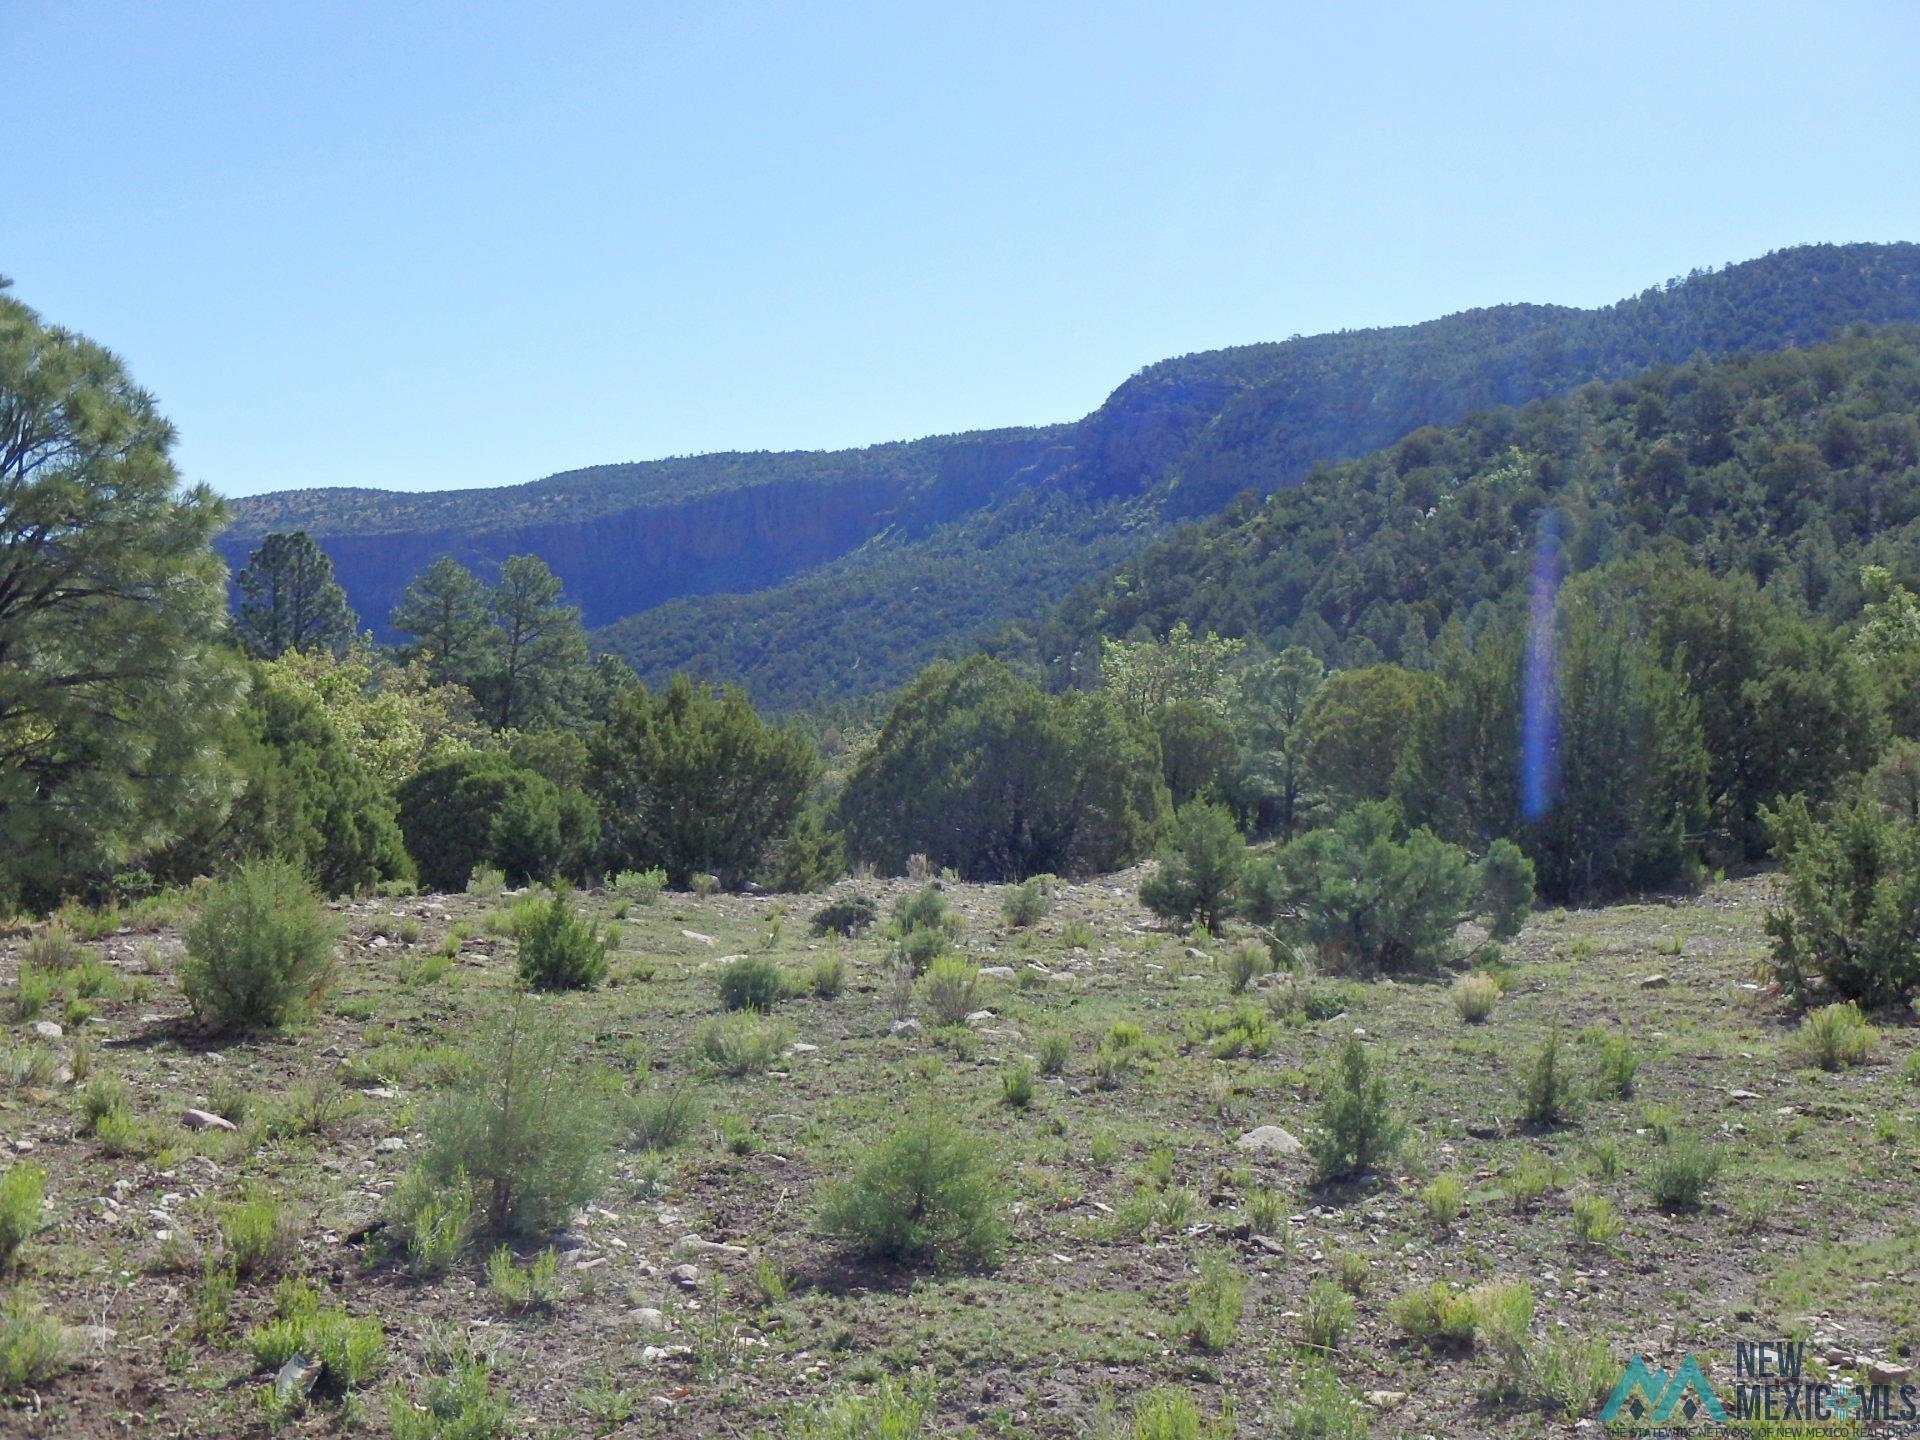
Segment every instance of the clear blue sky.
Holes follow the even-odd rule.
[[[1809,240],[1920,240],[1920,4],[1325,4],[490,4],[0,0],[0,128],[8,160],[0,204],[0,266],[29,305],[118,349],[179,427],[182,470],[228,494],[332,483],[418,488],[514,483],[577,465],[719,449],[813,449],[1079,416],[1137,367],[1172,354],[1337,328],[1403,322],[1508,299],[1601,304],[1678,273]]]

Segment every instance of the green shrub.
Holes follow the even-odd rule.
[[[1773,941],[1773,974],[1794,1005],[1809,1006],[1820,991],[1875,1007],[1905,1002],[1920,988],[1920,824],[1894,817],[1867,795],[1837,808],[1825,823],[1815,822],[1804,798],[1795,795],[1774,812],[1762,812],[1782,864],[1782,907],[1768,912],[1764,924]]]
[[[1404,1127],[1389,1105],[1384,1078],[1374,1073],[1365,1049],[1358,1039],[1349,1038],[1342,1050],[1335,1079],[1325,1095],[1308,1143],[1320,1181],[1331,1181],[1363,1173],[1393,1159],[1404,1137]]]
[[[817,956],[808,974],[808,989],[817,999],[830,1000],[839,996],[844,987],[846,975],[846,965],[843,957],[836,953],[830,953]]]
[[[450,892],[466,888],[481,867],[498,868],[509,884],[584,879],[586,866],[600,839],[601,823],[590,799],[579,789],[564,789],[500,751],[469,751],[430,763],[403,782],[397,792],[400,827],[424,888]]]
[[[1500,1390],[1509,1395],[1526,1395],[1530,1389],[1531,1357],[1530,1330],[1536,1302],[1529,1286],[1520,1282],[1492,1281],[1476,1287],[1468,1296],[1474,1312],[1474,1342],[1491,1356],[1500,1371]]]
[[[1533,1394],[1564,1421],[1572,1423],[1590,1414],[1606,1398],[1621,1370],[1605,1341],[1555,1332],[1531,1348],[1529,1356],[1530,1388]]]
[[[472,1188],[476,1209],[494,1229],[522,1236],[555,1229],[599,1191],[612,1121],[598,1089],[583,1080],[563,1015],[546,1003],[521,996],[490,1020],[471,1046],[464,1078],[436,1104],[424,1128],[431,1141],[420,1162],[430,1180],[442,1189],[463,1176]]]
[[[17,1164],[0,1176],[0,1270],[10,1266],[23,1245],[36,1234],[41,1224],[41,1211],[45,1188],[45,1172],[39,1165]]]
[[[769,1013],[786,993],[781,968],[766,955],[739,956],[721,967],[717,979],[720,1000],[727,1010],[748,1010]]]
[[[958,917],[950,913],[947,898],[937,883],[928,883],[918,890],[896,900],[893,911],[895,928],[902,935],[918,930],[950,931],[958,927]]]
[[[1560,1061],[1558,1036],[1549,1036],[1522,1074],[1520,1082],[1521,1118],[1525,1124],[1542,1129],[1560,1125],[1572,1118],[1574,1107],[1574,1095],[1571,1077]]]
[[[74,1363],[77,1349],[74,1332],[44,1311],[36,1297],[25,1285],[17,1286],[0,1304],[0,1395],[40,1385],[63,1372]]]
[[[152,1139],[148,1128],[124,1108],[107,1112],[95,1122],[93,1132],[102,1152],[109,1157],[122,1158],[145,1154],[152,1148]]]
[[[1003,1101],[1012,1108],[1018,1110],[1027,1110],[1035,1099],[1036,1085],[1033,1070],[1023,1061],[1008,1067],[1002,1074]]]
[[[927,1114],[910,1120],[868,1152],[849,1179],[831,1191],[821,1217],[824,1230],[868,1257],[890,1260],[929,1260],[944,1264],[992,1265],[997,1262],[1007,1234],[1000,1212],[1002,1197],[993,1162],[984,1145],[944,1118]]]
[[[614,943],[598,923],[576,912],[565,892],[556,891],[544,900],[533,900],[515,908],[514,934],[520,978],[531,990],[556,991],[596,988],[607,977],[607,957]]]
[[[1459,977],[1450,989],[1450,998],[1460,1018],[1468,1024],[1482,1023],[1487,1019],[1500,995],[1499,985],[1491,977],[1479,972]]]
[[[296,1353],[321,1362],[321,1380],[341,1392],[370,1384],[384,1366],[386,1355],[383,1329],[376,1319],[355,1320],[340,1308],[323,1308],[319,1294],[305,1282],[289,1279],[276,1288],[276,1319],[248,1332],[245,1341],[259,1370],[280,1370]]]
[[[924,1433],[931,1413],[931,1400],[925,1390],[908,1388],[890,1377],[884,1377],[867,1391],[841,1395],[817,1407],[797,1410],[785,1430],[787,1440],[913,1440]]]
[[[1572,1222],[1575,1235],[1581,1243],[1598,1247],[1609,1246],[1621,1233],[1622,1223],[1609,1200],[1604,1196],[1584,1194],[1575,1197],[1572,1206]]]
[[[1464,1186],[1456,1176],[1442,1174],[1427,1184],[1420,1193],[1421,1202],[1428,1216],[1437,1226],[1448,1226],[1459,1216],[1464,1200]]]
[[[1598,1090],[1604,1097],[1625,1099],[1632,1095],[1639,1062],[1631,1036],[1624,1034],[1610,1034],[1601,1039]]]
[[[1271,955],[1267,946],[1248,940],[1233,947],[1219,960],[1230,993],[1236,995],[1243,993],[1252,980],[1273,968]]]
[[[734,1077],[763,1072],[771,1068],[784,1052],[790,1040],[790,1031],[783,1024],[746,1012],[713,1017],[696,1027],[692,1039],[694,1052],[705,1064],[723,1074]]]
[[[505,873],[496,867],[482,864],[474,866],[464,886],[465,893],[476,898],[491,900],[499,898],[506,889],[507,881]]]
[[[428,1379],[418,1404],[397,1384],[388,1391],[389,1419],[393,1440],[494,1440],[506,1434],[510,1412],[504,1395],[492,1386],[490,1369],[480,1361],[464,1360],[457,1362],[450,1374]]]
[[[1330,1350],[1338,1348],[1352,1327],[1355,1314],[1354,1298],[1336,1284],[1325,1279],[1317,1279],[1310,1285],[1302,1306],[1301,1332],[1307,1344],[1321,1349]]]
[[[1553,1161],[1524,1155],[1515,1165],[1501,1176],[1501,1188],[1511,1208],[1518,1212],[1529,1209],[1559,1184],[1561,1176]]]
[[[878,923],[878,912],[873,900],[863,895],[853,894],[831,901],[815,911],[810,921],[810,929],[815,936],[823,936],[830,933],[851,937]]]
[[[1148,1392],[1137,1404],[1131,1420],[1131,1440],[1233,1440],[1235,1429],[1231,1404],[1223,1401],[1223,1412],[1214,1422],[1204,1419],[1196,1404],[1185,1391],[1171,1387],[1158,1387]]]
[[[932,962],[921,983],[921,998],[935,1024],[942,1026],[959,1025],[978,1007],[979,973],[977,967],[957,957],[943,956]]]
[[[24,1024],[38,1017],[53,998],[56,989],[54,977],[49,973],[34,969],[23,963],[19,968],[13,999],[14,1017]]]
[[[1436,1281],[1429,1285],[1418,1287],[1394,1299],[1388,1306],[1388,1318],[1414,1342],[1433,1348],[1464,1348],[1472,1344],[1477,1318],[1473,1301],[1445,1283]]]
[[[1051,876],[1036,876],[1010,888],[1002,899],[1002,917],[1011,928],[1025,928],[1038,924],[1047,914],[1051,906]]]
[[[1421,828],[1399,839],[1401,824],[1395,807],[1372,801],[1343,814],[1331,828],[1312,832],[1288,843],[1277,853],[1282,903],[1299,917],[1300,934],[1332,965],[1368,973],[1432,971],[1457,955],[1457,929],[1485,905],[1480,872],[1464,851]]]
[[[665,1151],[682,1145],[701,1123],[702,1107],[697,1092],[683,1086],[631,1097],[624,1116],[627,1148],[647,1151]]]
[[[1356,1252],[1345,1252],[1339,1256],[1337,1267],[1338,1272],[1337,1279],[1342,1290],[1355,1297],[1363,1296],[1371,1286],[1373,1263],[1366,1255]]]
[[[300,1222],[297,1215],[265,1192],[253,1192],[240,1203],[227,1206],[220,1218],[220,1229],[234,1272],[243,1279],[284,1270],[298,1253]]]
[[[445,1275],[463,1254],[473,1234],[475,1217],[472,1185],[464,1171],[457,1168],[440,1181],[418,1164],[406,1172],[390,1194],[385,1213],[391,1234],[405,1252],[407,1266],[416,1274],[431,1276]]]
[[[624,870],[614,875],[610,888],[615,897],[626,902],[647,905],[655,903],[666,888],[667,876],[664,869],[655,867],[644,871]]]
[[[81,1134],[93,1134],[100,1123],[110,1113],[127,1111],[130,1105],[130,1088],[123,1078],[115,1074],[104,1072],[92,1078],[81,1093]]]
[[[1041,1034],[1036,1043],[1036,1059],[1041,1073],[1050,1076],[1058,1076],[1063,1074],[1070,1060],[1072,1044],[1071,1037],[1066,1031],[1051,1030]]]
[[[1697,1208],[1706,1190],[1717,1176],[1720,1164],[1718,1153],[1693,1135],[1677,1134],[1657,1149],[1648,1173],[1649,1189],[1655,1204],[1668,1211],[1685,1211]]]
[[[60,973],[79,965],[84,953],[67,924],[56,918],[35,932],[20,949],[20,966],[50,973]]]
[[[1140,886],[1140,901],[1157,916],[1181,924],[1197,922],[1217,935],[1232,911],[1247,861],[1245,842],[1226,808],[1197,800],[1178,810],[1171,834],[1157,853],[1156,871]]]
[[[1850,1002],[1826,1005],[1808,1015],[1800,1032],[1798,1049],[1804,1063],[1811,1063],[1826,1071],[1833,1072],[1859,1064],[1871,1053],[1878,1040],[1878,1033],[1865,1020],[1856,1003]]]
[[[935,961],[947,953],[950,941],[945,930],[932,927],[919,927],[908,931],[900,937],[895,948],[896,964],[902,967],[912,976],[918,976],[926,972]]]
[[[1522,850],[1510,840],[1498,839],[1490,845],[1480,868],[1481,911],[1493,940],[1507,940],[1519,933],[1534,904],[1536,885],[1535,867]]]
[[[1119,1021],[1110,1026],[1097,1045],[1093,1057],[1092,1070],[1097,1083],[1103,1088],[1115,1088],[1137,1069],[1149,1056],[1151,1047],[1143,1029],[1135,1022]]]
[[[1200,1261],[1200,1275],[1191,1286],[1183,1324],[1186,1337],[1191,1345],[1208,1354],[1221,1354],[1232,1344],[1244,1304],[1245,1281],[1222,1256],[1208,1252]]]
[[[502,1244],[490,1254],[488,1261],[488,1282],[490,1291],[503,1308],[514,1314],[551,1309],[559,1298],[558,1255],[551,1246],[542,1250],[526,1268],[516,1266],[511,1248]]]
[[[181,967],[182,984],[194,1014],[220,1032],[270,1029],[299,1022],[319,1000],[333,974],[333,952],[341,932],[299,870],[287,862],[269,859],[244,862],[231,875],[208,886],[186,937],[187,956]]]
[[[1279,1440],[1368,1440],[1369,1430],[1366,1410],[1345,1391],[1332,1371],[1322,1365],[1310,1364],[1303,1370],[1298,1394],[1286,1401],[1280,1409],[1277,1433]]]

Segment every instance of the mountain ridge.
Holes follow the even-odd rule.
[[[1411,325],[1336,332],[1169,357],[1136,370],[1090,415],[1056,426],[977,431],[835,452],[742,452],[567,471],[519,486],[459,492],[288,491],[236,501],[221,549],[236,566],[267,529],[307,528],[330,555],[356,607],[376,629],[411,575],[444,552],[484,574],[512,552],[541,553],[584,609],[598,646],[624,656],[651,682],[677,670],[744,683],[762,705],[789,710],[894,687],[928,660],[1046,616],[1067,594],[1181,523],[1217,513],[1238,495],[1296,484],[1315,462],[1346,460],[1392,443],[1411,430],[1706,353],[1815,343],[1854,323],[1920,322],[1920,245],[1800,246],[1719,270],[1700,271],[1595,310],[1521,303],[1468,310]]]

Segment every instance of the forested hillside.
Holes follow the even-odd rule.
[[[1920,321],[1920,246],[1807,246],[1674,282],[1596,311],[1519,304],[1463,313],[1419,325],[1333,334],[1186,356],[1141,370],[1082,422],[1050,429],[954,437],[831,455],[722,456],[580,471],[521,487],[425,497],[318,491],[240,501],[222,548],[236,565],[267,530],[307,529],[326,548],[357,609],[378,627],[406,580],[445,553],[484,574],[515,552],[546,558],[598,631],[594,639],[654,682],[679,669],[745,683],[761,705],[787,710],[894,688],[935,655],[965,648],[1001,628],[1041,619],[1069,592],[1187,519],[1211,515],[1244,490],[1266,493],[1298,482],[1315,461],[1349,458],[1490,406],[1522,403],[1698,354],[1815,343],[1856,322]]]
[[[1481,412],[1449,430],[1426,426],[1371,456],[1316,471],[1304,484],[1239,504],[1152,547],[1102,583],[1081,588],[1033,640],[1011,636],[1001,648],[1061,669],[1102,635],[1160,635],[1177,623],[1280,647],[1300,643],[1340,667],[1387,660],[1422,665],[1449,620],[1475,626],[1493,604],[1522,596],[1545,520],[1551,515],[1557,549],[1579,570],[1648,550],[1671,552],[1704,569],[1747,574],[1793,609],[1848,618],[1861,606],[1860,566],[1877,562],[1910,581],[1920,568],[1920,329],[1900,327],[1851,335],[1825,346],[1655,368],[1630,380],[1590,384],[1561,399]]]

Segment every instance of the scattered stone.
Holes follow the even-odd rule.
[[[970,1026],[982,1024],[995,1018],[995,1013],[990,1010],[982,1010],[968,1013],[965,1017],[965,1023]]]
[[[687,1235],[678,1240],[674,1247],[675,1253],[693,1255],[704,1255],[715,1258],[745,1259],[750,1253],[746,1247],[710,1241],[696,1235]]]
[[[576,1271],[588,1271],[604,1265],[608,1263],[607,1257],[601,1255],[577,1261],[574,1267]]]
[[[397,1136],[389,1136],[381,1139],[376,1143],[375,1148],[379,1153],[398,1153],[406,1150],[408,1144],[404,1138]]]
[[[702,1279],[702,1273],[697,1266],[690,1264],[681,1264],[669,1271],[668,1279],[681,1290],[692,1290],[698,1288]]]
[[[1663,973],[1656,973],[1643,978],[1639,983],[1640,987],[1644,990],[1664,988],[1670,984],[1669,977]]]
[[[1363,1398],[1367,1404],[1377,1409],[1388,1410],[1403,1404],[1408,1399],[1407,1392],[1392,1390],[1372,1390],[1365,1393]]]
[[[699,943],[710,945],[715,943],[714,937],[688,929],[682,929],[680,933],[682,937]]]
[[[797,1042],[788,1047],[793,1054],[808,1054],[817,1053],[820,1048],[817,1044]]]
[[[308,1359],[304,1354],[297,1352],[286,1361],[275,1377],[276,1396],[282,1403],[307,1396],[315,1386],[323,1368],[322,1362],[317,1359]]]
[[[1871,1385],[1896,1385],[1906,1383],[1914,1373],[1911,1366],[1880,1360],[1871,1360],[1865,1368],[1866,1377]]]
[[[1730,1098],[1737,1101],[1756,1101],[1762,1098],[1758,1093],[1740,1088],[1733,1088],[1728,1093]]]
[[[182,1123],[191,1129],[202,1130],[236,1131],[238,1127],[226,1118],[202,1109],[190,1108],[183,1113]]]
[[[1289,1155],[1300,1153],[1304,1148],[1301,1141],[1290,1132],[1280,1126],[1264,1125],[1244,1133],[1235,1143],[1236,1148],[1253,1152]]]
[[[30,1153],[35,1147],[35,1142],[29,1138],[22,1137],[12,1141],[12,1149],[19,1153]]]
[[[666,1325],[664,1312],[654,1307],[642,1307],[629,1312],[628,1318],[632,1323],[656,1329],[664,1329]]]
[[[909,1017],[893,1021],[889,1028],[889,1035],[917,1035],[921,1028],[917,1019]]]
[[[1284,1256],[1288,1254],[1288,1247],[1284,1241],[1266,1235],[1253,1235],[1251,1239],[1251,1243],[1267,1253]]]
[[[116,1339],[116,1332],[113,1327],[105,1325],[90,1325],[77,1328],[77,1334],[89,1344],[98,1349],[104,1349]]]
[[[691,1346],[677,1345],[661,1347],[649,1345],[642,1349],[641,1358],[644,1363],[656,1363],[683,1359],[691,1354]]]
[[[63,1036],[64,1032],[61,1026],[53,1021],[39,1020],[32,1023],[30,1030],[33,1035],[43,1040],[60,1040]]]
[[[1013,967],[996,965],[992,966],[981,967],[978,972],[980,976],[998,979],[1012,979],[1017,974]]]

